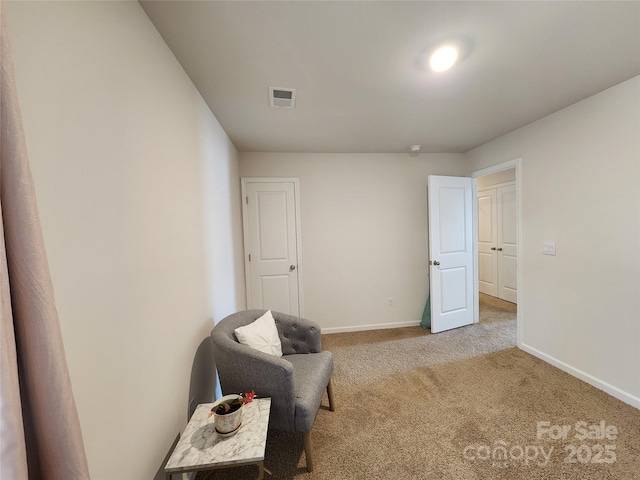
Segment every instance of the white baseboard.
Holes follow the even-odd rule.
[[[405,327],[411,327],[420,325],[420,321],[414,321],[412,322],[402,322],[392,323],[378,324],[362,325],[326,328],[324,326],[322,329],[322,334],[342,333],[351,332],[371,330],[385,329]]]
[[[552,365],[589,384],[640,410],[640,398],[594,377],[538,350],[525,344],[521,344],[519,347],[526,352]]]

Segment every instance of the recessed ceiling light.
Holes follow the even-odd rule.
[[[412,153],[416,153],[420,151],[421,147],[421,145],[411,145],[409,148]]]
[[[459,54],[458,49],[453,46],[448,45],[438,48],[431,56],[429,62],[430,67],[433,71],[440,72],[450,69],[457,61]]]
[[[469,58],[475,48],[475,43],[471,38],[459,36],[440,39],[422,49],[416,57],[416,65],[420,70],[432,72],[442,72],[449,69],[454,65],[462,62]]]

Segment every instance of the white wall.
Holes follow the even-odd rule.
[[[244,306],[244,289],[237,152],[137,2],[9,2],[6,6],[13,47],[25,128],[68,361],[92,478],[98,480],[153,478],[177,433],[185,427],[191,365],[199,342],[208,335],[214,321]]]
[[[267,176],[296,177],[300,179],[302,251],[302,273],[304,292],[304,316],[318,322],[325,332],[369,328],[377,328],[417,324],[421,318],[428,292],[427,197],[427,178],[428,174],[457,175],[468,170],[462,154],[424,154],[414,157],[404,154],[318,154],[240,153],[240,170],[242,177]],[[387,307],[388,297],[395,298],[395,307]]]
[[[547,360],[640,408],[640,77],[636,77],[630,80],[513,132],[467,153],[471,172],[522,156],[522,249],[523,303],[519,305],[523,318],[523,348]],[[542,241],[557,241],[557,256],[542,256]]]

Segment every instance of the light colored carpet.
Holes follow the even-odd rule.
[[[431,336],[430,331],[414,327],[326,335],[323,339],[323,348],[332,351],[335,357],[335,381],[350,383],[355,382],[366,382],[415,370],[418,367],[430,367],[454,362],[505,349],[516,345],[515,305],[482,295],[480,323]]]
[[[434,335],[418,327],[327,335],[323,337],[323,346],[335,354],[334,381],[338,411],[331,413],[325,406],[319,411],[312,433],[316,465],[314,472],[307,474],[301,435],[270,431],[265,462],[275,479],[337,480],[346,479],[450,479],[454,480],[497,479],[538,479],[587,480],[640,478],[640,411],[515,348],[515,306],[490,297],[482,296],[481,323]],[[616,426],[619,434],[615,439],[576,439],[575,425],[582,421],[590,425]],[[255,467],[244,467],[199,475],[198,479],[255,479]],[[566,425],[572,427],[566,439],[537,438],[537,423],[547,421],[550,427]],[[494,458],[499,446],[506,447],[507,457]],[[549,458],[546,463],[541,448]]]

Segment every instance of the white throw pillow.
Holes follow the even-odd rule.
[[[236,328],[234,331],[237,338],[240,343],[260,351],[266,353],[280,357],[282,356],[282,348],[275,321],[270,310],[262,316],[250,324],[242,327]]]

